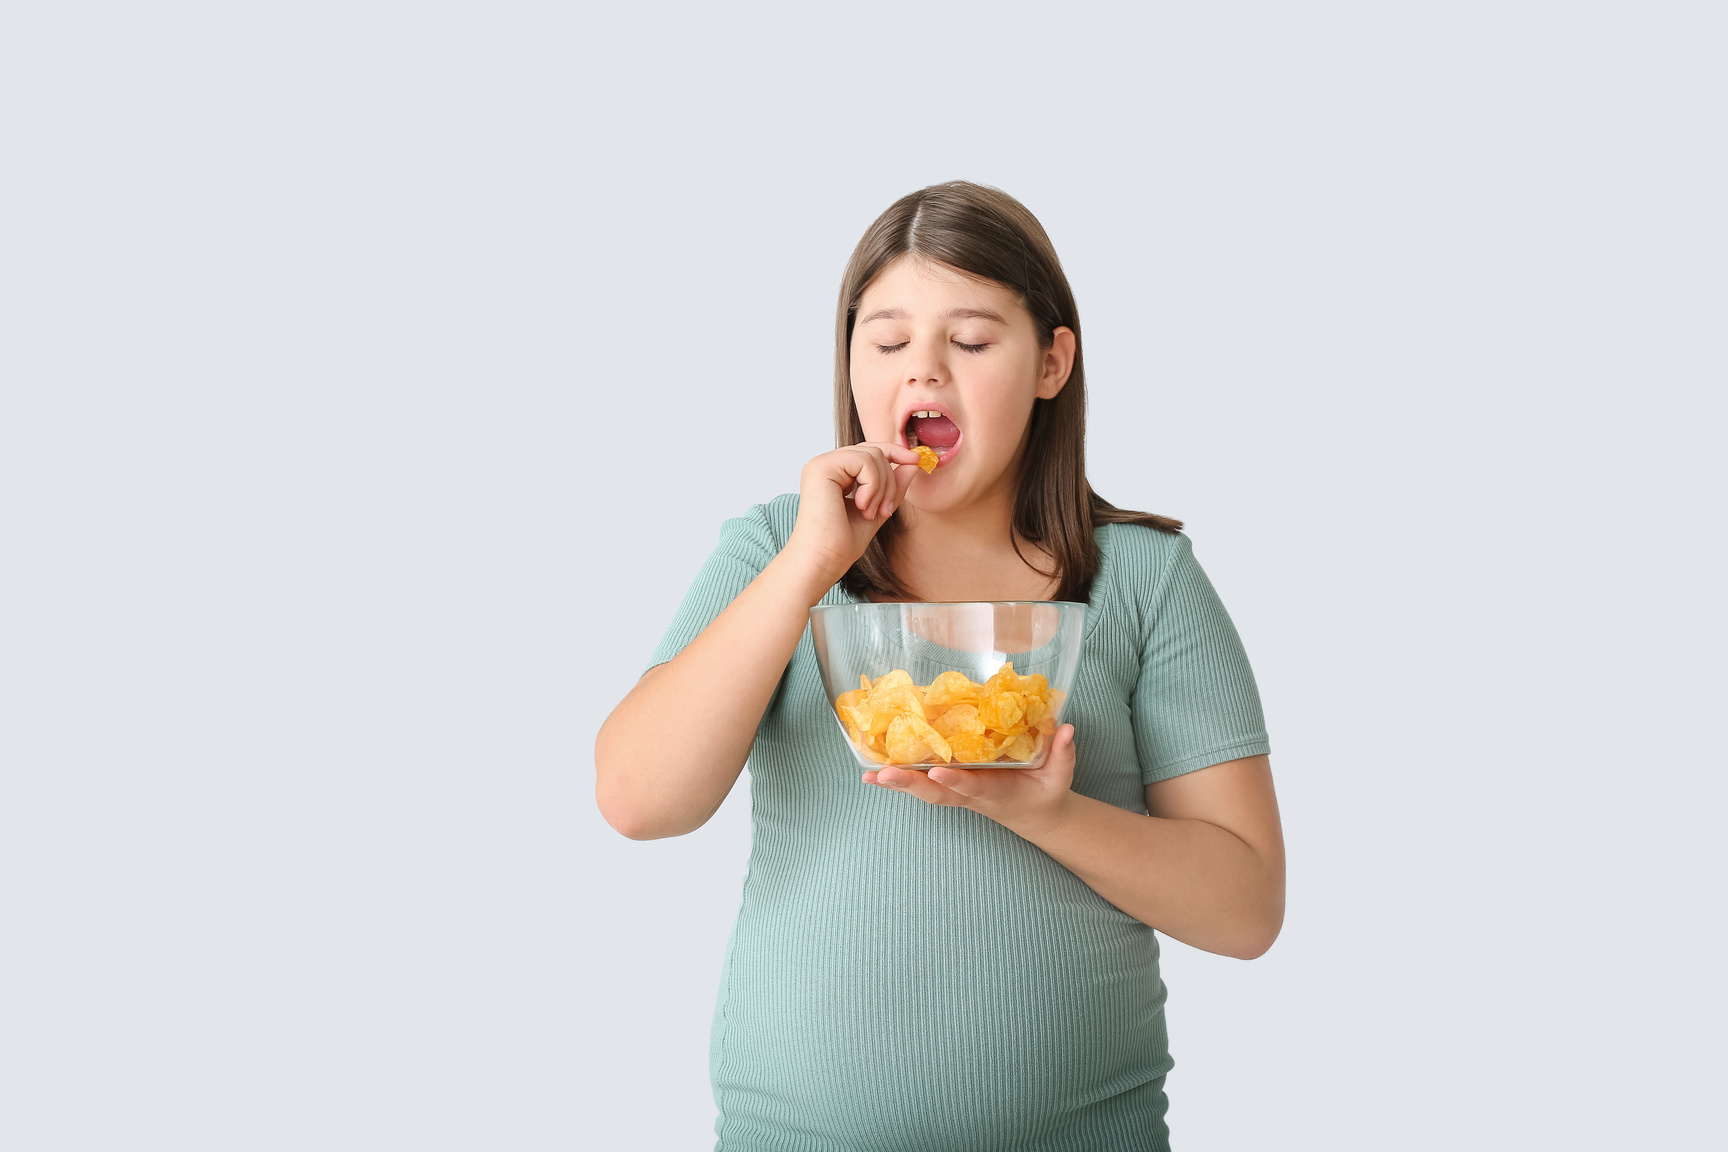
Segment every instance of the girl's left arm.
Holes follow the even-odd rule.
[[[942,766],[925,773],[890,767],[864,774],[864,781],[933,803],[966,807],[994,820],[1037,845],[1120,910],[1187,945],[1249,960],[1268,950],[1281,929],[1284,911],[1285,867],[1282,832],[1267,755],[1232,760],[1145,787],[1149,814],[1144,816],[1071,790],[1075,756],[1072,725],[1059,729],[1044,767],[1032,770],[970,770]]]

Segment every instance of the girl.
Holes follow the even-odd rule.
[[[920,190],[895,203],[865,233],[845,271],[837,314],[835,412],[839,445],[803,467],[799,490],[728,521],[644,676],[604,724],[596,744],[597,802],[613,827],[637,840],[685,834],[703,825],[750,761],[754,849],[725,963],[710,1048],[719,1149],[737,1152],[1165,1149],[1167,1051],[1155,929],[1203,949],[1249,959],[1269,948],[1283,921],[1282,839],[1256,687],[1237,635],[1174,520],[1115,508],[1092,492],[1084,473],[1084,396],[1080,328],[1072,294],[1045,231],[1021,204],[999,191],[960,181]],[[1039,770],[880,768],[861,777],[828,705],[807,628],[809,607],[858,601],[1072,600],[1090,603],[1082,661],[1064,724]],[[942,463],[925,475],[907,436],[937,450]],[[666,732],[705,734],[701,746],[663,740]]]

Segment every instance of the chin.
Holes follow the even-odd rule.
[[[962,508],[974,502],[967,492],[955,485],[943,485],[938,491],[933,484],[930,491],[918,492],[919,483],[915,482],[906,499],[905,503],[919,511],[934,514],[942,514]]]

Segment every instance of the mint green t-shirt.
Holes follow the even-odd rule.
[[[866,786],[825,699],[812,642],[806,631],[764,716],[751,754],[752,850],[713,1021],[711,1065],[721,1152],[1122,1152],[1167,1149],[1165,1077],[1171,1067],[1154,930],[1115,908],[1040,849],[983,816]],[[1091,592],[1082,659],[1066,717],[1076,728],[1075,791],[1144,814],[1144,785],[1269,750],[1256,688],[1238,635],[1183,536],[1112,524],[1097,531],[1105,562]],[[728,522],[652,659],[671,659],[704,629],[785,545],[795,521],[798,497],[788,494]],[[850,602],[838,585],[821,603]]]

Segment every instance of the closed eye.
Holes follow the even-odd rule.
[[[980,353],[990,346],[986,343],[976,344],[967,344],[959,341],[955,341],[956,346],[969,353]]]
[[[910,341],[904,341],[894,345],[877,345],[878,351],[885,354],[896,352],[906,347]]]

